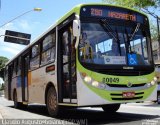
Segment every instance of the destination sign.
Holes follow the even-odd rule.
[[[137,22],[144,23],[144,17],[146,17],[141,14],[135,11],[130,10],[123,8],[116,7],[110,6],[84,6],[83,8],[82,6],[81,12],[81,16],[84,17],[90,17],[105,18],[109,18],[122,20],[131,21]]]

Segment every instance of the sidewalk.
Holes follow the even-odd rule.
[[[0,91],[0,97],[4,97],[4,91]],[[0,109],[0,119],[3,119],[2,114]]]
[[[0,104],[0,119],[3,119],[2,113],[2,109]]]
[[[0,111],[0,119],[4,119],[3,118]]]

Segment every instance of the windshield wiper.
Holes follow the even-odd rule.
[[[129,38],[130,42],[134,37],[136,33],[137,32],[138,32],[140,25],[140,23],[137,23],[136,27],[132,34],[131,33],[131,37]]]
[[[134,30],[133,31],[133,32],[129,37],[127,29],[125,27],[125,32],[127,39],[127,45],[126,45],[128,49],[127,50],[128,53],[134,53],[131,48],[130,42],[132,41],[136,33],[137,32],[138,32],[140,26],[140,22],[139,24],[138,22]]]
[[[106,33],[111,37],[118,43],[118,47],[120,55],[121,55],[120,41],[117,29],[116,30],[115,32],[108,23],[106,19],[100,19],[100,24]]]
[[[102,27],[110,37],[112,37],[116,42],[117,40],[116,33],[114,32],[108,23],[105,19],[100,19],[100,24]]]

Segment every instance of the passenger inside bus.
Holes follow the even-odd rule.
[[[118,44],[115,40],[114,42],[113,40],[111,50],[108,54],[108,56],[120,56],[120,53],[118,48]]]
[[[94,55],[94,60],[93,58],[94,63],[99,64],[104,64],[104,58],[102,53],[98,47],[98,52],[97,52],[95,57]]]
[[[90,41],[88,40],[87,35],[86,33],[82,33],[82,39],[80,41],[80,46],[79,44],[80,48],[80,52],[82,60],[84,60],[86,62],[92,62],[93,54],[93,50],[91,44],[90,46]]]

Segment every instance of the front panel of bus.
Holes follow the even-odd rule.
[[[154,78],[154,68],[151,50],[151,45],[148,18],[144,15],[135,11],[123,8],[116,7],[112,6],[99,6],[92,5],[88,6],[82,6],[80,12],[81,30],[81,34],[78,47],[77,70],[78,68],[78,81],[77,86],[79,105],[99,105],[109,103],[115,103],[132,102],[150,100],[155,100],[156,96],[155,94],[156,88],[156,78]]]

